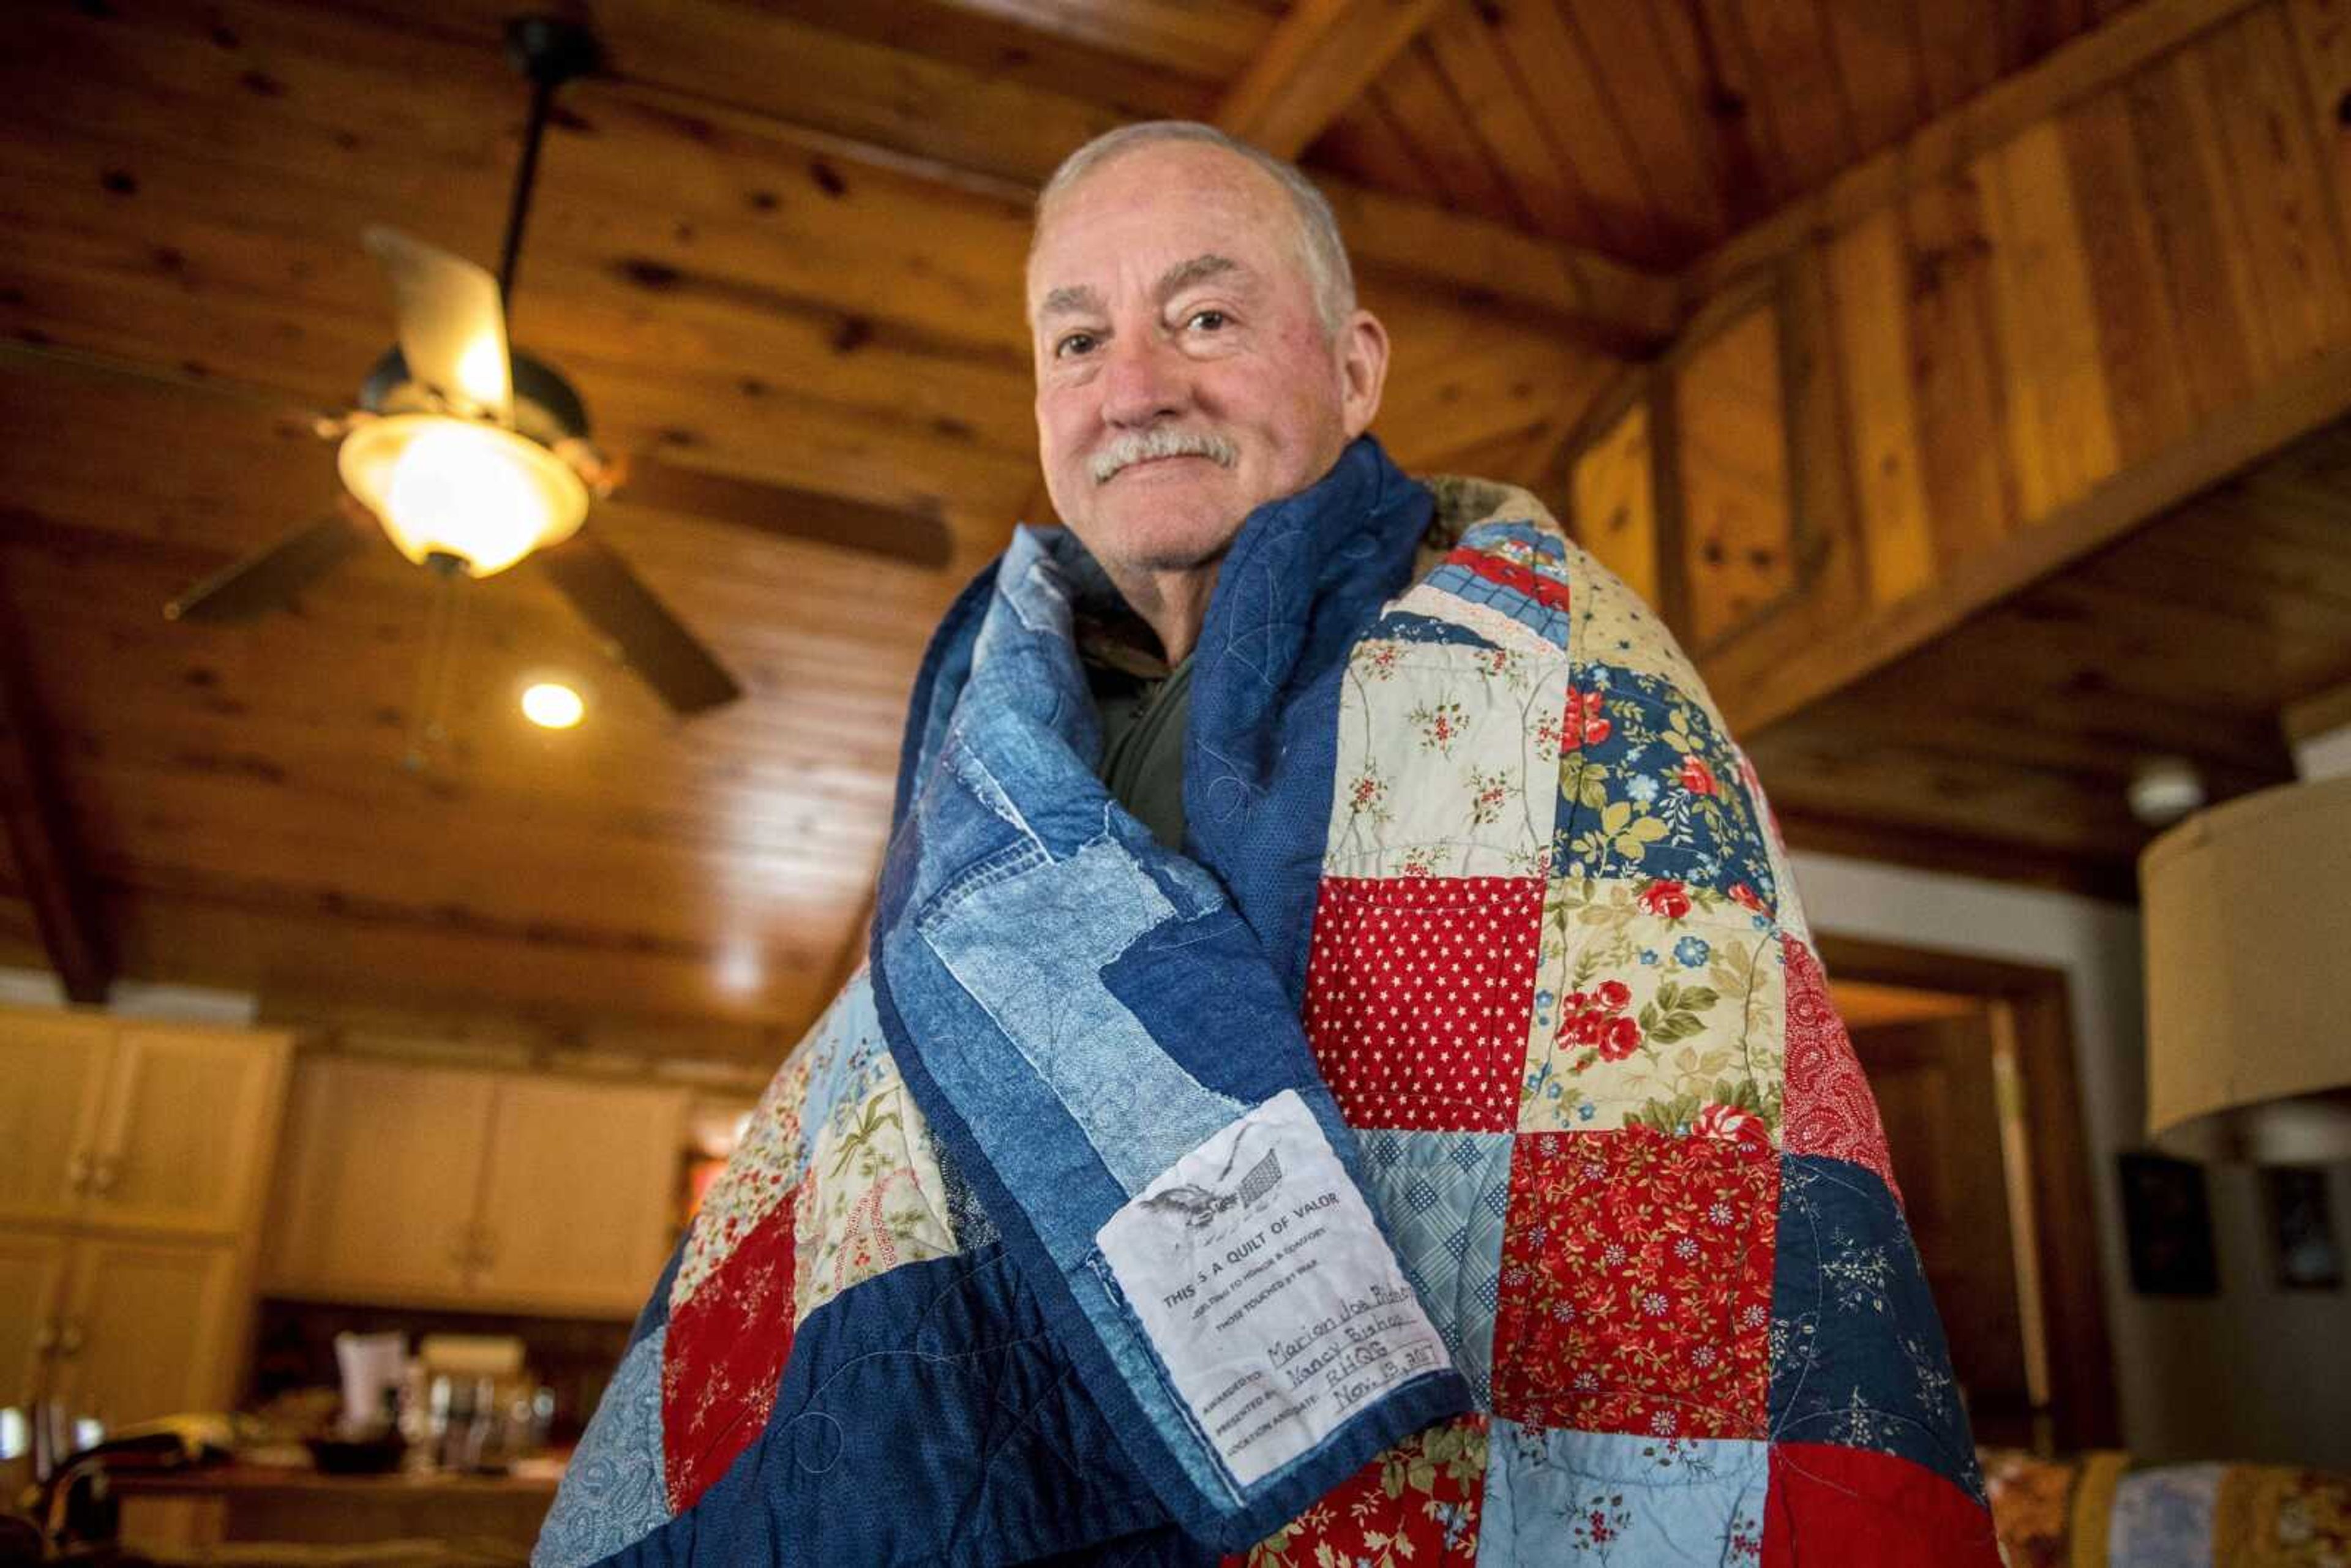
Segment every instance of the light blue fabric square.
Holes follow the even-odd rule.
[[[661,1372],[667,1329],[664,1324],[636,1343],[622,1360],[569,1465],[531,1558],[532,1568],[585,1568],[634,1543],[668,1521],[662,1422]]]
[[[1759,1560],[1769,1484],[1769,1445],[1748,1439],[1665,1439],[1631,1434],[1536,1431],[1498,1416],[1489,1428],[1489,1462],[1480,1520],[1479,1568],[1555,1568],[1561,1564],[1635,1563],[1644,1568],[1711,1568]]]
[[[1395,1235],[1399,1259],[1482,1408],[1489,1408],[1492,1346],[1512,1135],[1508,1134],[1380,1130],[1361,1138],[1367,1173],[1366,1188]]]

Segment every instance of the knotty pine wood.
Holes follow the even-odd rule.
[[[2006,455],[2005,384],[1996,331],[1989,239],[1983,229],[1979,186],[1963,175],[1912,191],[1903,208],[1910,254],[1907,312],[1922,474],[1938,559],[1943,563],[1984,551],[2013,528],[2018,518],[2017,485]]]
[[[1709,236],[1728,230],[1729,205],[1708,152],[1708,132],[1698,98],[1682,80],[1667,41],[1669,28],[1685,25],[1674,7],[1627,6],[1615,0],[1557,0],[1569,34],[1591,57],[1607,62],[1599,78],[1606,118],[1579,128],[1579,141],[1595,141],[1604,134],[1619,135],[1638,174],[1663,255],[1687,256]],[[1539,114],[1551,96],[1538,93]]]
[[[1564,237],[1597,235],[1616,254],[1656,259],[1664,256],[1651,217],[1652,201],[1634,163],[1630,145],[1605,97],[1606,72],[1595,64],[1556,0],[1521,0],[1490,8],[1462,6],[1430,30],[1429,46],[1459,90],[1474,98],[1500,97],[1513,106],[1510,123],[1525,123],[1534,133],[1531,141],[1510,143],[1517,155],[1502,159],[1506,172],[1544,231]]]
[[[1682,541],[1690,645],[1700,650],[1776,602],[1795,582],[1794,538],[1777,308],[1769,302],[1740,319],[1684,361],[1671,380],[1680,441],[1671,458],[1677,464],[1684,507]]]
[[[1394,57],[1424,30],[1446,0],[1297,0],[1268,35],[1225,76],[1231,82],[1212,116],[1220,128],[1280,158],[1293,159],[1354,100]]]
[[[2117,457],[2124,464],[2138,462],[2182,436],[2192,416],[2189,379],[2170,304],[2156,225],[2132,139],[2128,104],[2118,88],[2085,99],[2064,112],[2062,131],[2089,297]]]
[[[1638,398],[1583,451],[1573,468],[1572,528],[1579,542],[1647,603],[1657,603],[1660,592],[1659,546],[1655,492],[1655,455],[1650,438],[1647,398]]]
[[[1826,246],[1836,341],[1846,393],[1845,410],[1871,601],[1887,604],[1929,586],[1935,574],[1934,546],[1922,476],[1905,287],[1905,238],[1899,214],[1888,208],[1840,235]],[[1834,450],[1822,460],[1835,461]]]
[[[2077,499],[2114,470],[2118,462],[2082,237],[2075,218],[2059,125],[2046,120],[1979,159],[1970,170],[1992,261],[1991,293],[1997,328],[2008,462],[2015,476],[2018,515],[2032,519]]]

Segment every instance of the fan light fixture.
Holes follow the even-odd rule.
[[[431,564],[436,557],[454,558],[473,578],[487,577],[576,532],[585,518],[590,494],[577,473],[546,447],[503,427],[436,414],[397,414],[360,424],[344,439],[337,458],[340,476],[354,496],[376,516],[402,553],[417,564]]]
[[[569,685],[555,682],[539,682],[529,686],[521,694],[520,706],[526,718],[542,728],[560,730],[576,727],[585,716],[585,702],[580,693]]]

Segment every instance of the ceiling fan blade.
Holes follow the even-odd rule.
[[[438,391],[449,402],[480,408],[506,424],[512,421],[512,375],[502,296],[496,277],[480,266],[388,226],[373,225],[364,232],[363,242],[383,268],[393,290],[401,350],[411,377]]]
[[[236,562],[188,589],[163,607],[166,619],[219,624],[250,620],[274,609],[289,608],[299,592],[360,548],[365,538],[344,516],[332,515],[297,529],[263,550]]]
[[[559,591],[613,646],[617,653],[678,715],[693,715],[734,700],[742,695],[739,685],[666,608],[617,554],[586,530],[534,556]]]
[[[775,482],[748,479],[640,456],[632,459],[616,499],[795,539],[860,550],[929,570],[946,567],[952,555],[952,541],[943,519],[934,514],[854,500]]]

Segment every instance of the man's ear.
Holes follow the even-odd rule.
[[[1357,309],[1342,329],[1338,345],[1342,382],[1343,427],[1350,441],[1364,433],[1372,424],[1380,406],[1389,359],[1389,339],[1384,325],[1368,310]]]

